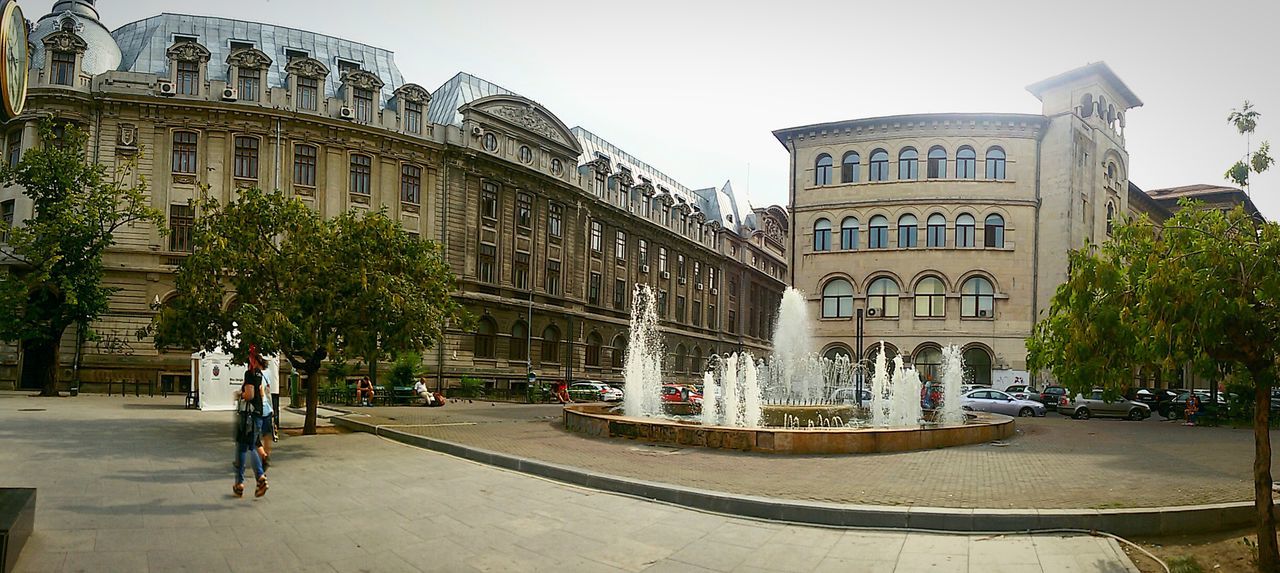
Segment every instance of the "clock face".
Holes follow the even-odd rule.
[[[4,5],[0,21],[0,50],[3,54],[3,60],[0,64],[0,97],[3,101],[5,120],[10,119],[20,114],[24,107],[28,77],[28,55],[27,26],[21,10],[15,0],[10,0]]]

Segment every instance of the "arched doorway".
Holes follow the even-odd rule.
[[[974,346],[964,350],[963,357],[966,383],[990,386],[992,381],[991,371],[992,363],[991,355],[982,347]]]

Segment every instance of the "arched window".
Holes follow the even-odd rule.
[[[871,154],[869,168],[869,181],[884,181],[888,180],[888,155],[886,151],[882,149],[876,149]]]
[[[900,151],[898,162],[898,180],[914,180],[918,178],[918,163],[919,155],[916,149],[909,147]]]
[[[686,371],[687,363],[686,359],[687,355],[686,349],[683,344],[678,344],[675,350],[673,361],[674,371],[682,373]]]
[[[703,361],[703,354],[700,347],[695,346],[690,359],[689,371],[696,375],[701,375],[705,370],[705,364]]]
[[[560,362],[559,351],[559,341],[560,334],[558,329],[553,325],[549,325],[544,330],[542,334],[541,351],[541,362],[545,364],[557,364]]]
[[[474,339],[475,343],[474,348],[474,354],[476,358],[489,359],[495,358],[495,336],[496,326],[492,318],[487,317],[483,317],[478,321]]]
[[[1005,229],[1004,224],[1004,219],[999,214],[991,214],[986,217],[984,225],[984,246],[990,248],[1003,248],[1005,243],[1005,238],[1004,233]]]
[[[888,244],[888,222],[886,217],[878,215],[871,218],[870,223],[869,247],[873,249],[878,249],[887,248]]]
[[[822,318],[848,318],[852,316],[852,310],[854,290],[850,282],[844,279],[833,279],[824,286],[822,294]]]
[[[867,292],[867,309],[868,316],[894,318],[899,315],[899,287],[893,280],[887,277],[880,277],[871,282]]]
[[[1105,230],[1107,235],[1110,236],[1113,230],[1115,214],[1115,206],[1112,201],[1108,201],[1106,205],[1106,218],[1105,222],[1106,226]]]
[[[972,179],[976,177],[976,153],[970,146],[964,146],[958,149],[956,157],[956,177],[962,179]]]
[[[852,361],[852,355],[849,349],[841,345],[836,345],[827,349],[823,354],[824,359],[834,362],[838,362],[842,360]]]
[[[856,217],[847,217],[843,219],[841,226],[840,247],[843,250],[854,250],[858,248],[859,223]]]
[[[612,346],[612,350],[611,363],[614,368],[624,368],[628,341],[626,337],[622,335],[615,336]]]
[[[815,166],[815,185],[829,185],[832,181],[832,177],[833,161],[831,156],[825,153],[818,156]]]
[[[1093,113],[1094,100],[1092,94],[1087,93],[1082,96],[1080,104],[1080,113],[1081,117],[1086,119],[1090,117]]]
[[[986,151],[985,164],[986,178],[993,180],[1004,180],[1006,177],[1006,156],[1004,150],[999,147],[992,147]]]
[[[831,224],[829,220],[825,218],[821,218],[816,221],[814,225],[814,251],[829,251],[831,244]]]
[[[513,324],[508,347],[509,352],[508,357],[510,361],[518,361],[523,362],[528,360],[528,327],[526,323],[522,321],[518,321]]]
[[[969,318],[993,318],[994,291],[991,283],[986,278],[978,276],[966,280],[961,288],[962,317]]]
[[[958,216],[956,220],[955,243],[955,247],[971,247],[975,246],[975,218],[971,215],[966,213]]]
[[[918,220],[913,214],[906,214],[901,216],[898,222],[898,248],[913,248],[918,246]]]
[[[936,277],[927,277],[920,280],[915,287],[915,317],[945,317],[945,290],[942,281]]]
[[[944,148],[940,146],[935,146],[929,150],[928,155],[927,177],[931,179],[946,178],[947,174],[947,154]]]
[[[974,347],[964,351],[962,357],[964,365],[966,383],[991,386],[991,371],[992,359],[985,349]]]
[[[586,366],[591,367],[599,367],[601,364],[601,350],[603,343],[602,337],[596,332],[593,332],[588,335],[586,344],[585,355]]]
[[[937,382],[940,368],[943,358],[941,350],[936,347],[930,346],[918,350],[912,360],[914,368],[921,376],[924,382],[928,383]]]
[[[1106,178],[1108,182],[1112,182],[1116,181],[1117,175],[1117,168],[1115,162],[1108,162],[1106,169]]]
[[[877,343],[870,348],[864,355],[864,359],[867,371],[868,378],[874,378],[877,359],[882,350],[881,344]],[[898,353],[897,349],[893,346],[889,344],[883,344],[883,350],[886,360],[885,360],[889,376],[893,375],[895,367],[893,359]]]
[[[860,169],[860,157],[857,152],[851,151],[844,154],[842,160],[841,183],[853,183],[859,181]]]
[[[927,220],[927,247],[945,247],[946,218],[941,214],[935,213],[929,216]]]

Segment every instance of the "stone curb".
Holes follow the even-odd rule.
[[[724,514],[813,525],[886,529],[907,529],[957,533],[1024,533],[1066,529],[1105,532],[1121,536],[1159,536],[1232,530],[1252,526],[1254,513],[1252,502],[1125,509],[983,509],[861,505],[788,500],[699,489],[597,473],[586,470],[480,449],[336,416],[330,421],[349,429],[385,437],[403,443],[481,463],[584,487],[634,496]]]

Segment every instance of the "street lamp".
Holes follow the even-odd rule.
[[[864,369],[862,368],[863,352],[863,347],[864,309],[858,308],[856,314],[855,350],[857,359],[855,369],[857,391],[856,398],[860,403],[863,383],[863,375]]]

